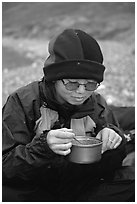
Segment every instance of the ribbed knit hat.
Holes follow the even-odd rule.
[[[103,64],[103,58],[101,50],[99,45],[95,39],[86,33],[81,30],[70,29],[66,29],[60,34],[55,38],[50,41],[49,46],[49,56],[45,62],[44,67],[43,69],[46,81],[54,81],[62,79],[91,79],[95,80],[99,82],[103,81],[103,76],[105,68]]]

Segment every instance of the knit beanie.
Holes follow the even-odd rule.
[[[99,82],[103,81],[103,75],[105,68],[103,64],[103,56],[99,45],[95,39],[88,34],[81,30],[71,29],[66,29],[61,33],[51,40],[49,44],[49,54],[50,54],[46,61],[45,61],[43,70],[44,72],[45,80],[51,82],[49,81],[54,81],[62,79],[91,79],[96,81]]]

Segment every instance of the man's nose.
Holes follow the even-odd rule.
[[[85,85],[84,84],[82,85],[83,84],[79,85],[78,89],[75,91],[78,93],[83,93],[87,90],[85,90]]]

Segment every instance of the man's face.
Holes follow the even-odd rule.
[[[63,79],[63,81],[61,80],[56,81],[55,85],[56,95],[57,100],[61,103],[67,102],[73,105],[78,105],[83,104],[85,100],[86,100],[92,95],[93,91],[90,91],[86,90],[85,86],[83,86],[89,82],[93,82],[93,80],[79,79]],[[77,82],[80,84],[77,88],[78,89],[72,90],[68,90],[68,87],[65,85],[69,82]],[[75,83],[74,84],[75,87]]]

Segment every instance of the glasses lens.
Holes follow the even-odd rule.
[[[94,82],[88,82],[85,86],[86,90],[91,91],[95,90],[98,86],[98,83]]]
[[[69,83],[65,84],[66,89],[71,91],[75,90],[79,87],[79,83],[77,82],[67,82]]]

